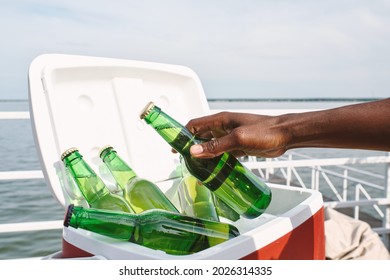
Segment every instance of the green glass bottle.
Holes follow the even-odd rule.
[[[182,211],[181,212],[187,215],[218,221],[219,221],[219,217],[223,217],[235,222],[240,218],[240,215],[219,198],[216,196],[195,177],[191,174],[189,172],[182,157],[180,156],[181,165],[180,166],[183,178],[179,184],[178,195]]]
[[[87,163],[79,152],[77,148],[70,148],[61,154],[61,159],[64,163],[70,174],[73,178],[87,202],[89,206],[93,208],[104,209],[134,213],[134,212],[128,203],[121,197],[111,193],[102,180]]]
[[[180,200],[181,213],[186,215],[200,218],[215,221],[220,221],[214,204],[213,193],[200,182],[197,178],[190,174],[181,156],[180,162],[181,161],[182,178],[179,185],[178,192],[179,202]]]
[[[182,155],[185,160],[188,170],[217,196],[239,214],[244,217],[250,219],[255,218],[263,213],[270,203],[272,194],[270,188],[252,172],[244,166],[233,156],[229,153],[225,153],[219,156],[208,159],[195,158],[190,155],[190,147],[194,144],[202,142],[197,138],[185,127],[165,113],[151,101],[145,108],[140,118],[143,119],[157,131],[171,146],[174,149]]]
[[[139,214],[121,213],[113,211],[89,208],[85,209],[81,207],[70,205],[67,210],[64,221],[64,226],[83,229],[113,238],[127,241],[153,249],[157,250],[161,250],[169,254],[178,255],[185,255],[195,253],[226,241],[239,235],[239,231],[233,225],[205,220],[191,217],[159,209],[154,209],[145,211]]]
[[[240,219],[240,215],[235,211],[221,199],[214,195],[213,197],[214,199],[214,204],[216,208],[217,213],[219,217],[223,217],[228,219],[234,222]]]
[[[151,209],[161,209],[174,212],[179,212],[176,208],[160,189],[160,188],[150,181],[143,178],[138,177],[136,173],[129,166],[117,153],[112,146],[104,146],[100,152],[100,157],[103,161],[115,179],[118,185],[123,191],[123,196],[137,214],[138,213]]]

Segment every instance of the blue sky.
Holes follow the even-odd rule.
[[[151,61],[189,66],[198,74],[208,98],[307,98],[368,97],[383,98],[390,95],[390,0],[334,0],[320,1],[298,0],[294,1],[280,0],[164,0],[105,0],[62,1],[50,0],[0,0],[1,49],[0,56],[0,99],[28,99],[27,71],[31,61],[37,56],[44,53],[63,53]]]

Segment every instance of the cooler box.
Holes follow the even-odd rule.
[[[59,203],[64,206],[82,201],[80,193],[68,177],[60,160],[61,153],[71,147],[78,147],[84,158],[114,192],[116,185],[97,154],[101,146],[112,145],[123,159],[127,161],[138,175],[155,182],[179,209],[176,193],[179,178],[175,171],[179,163],[179,155],[171,153],[171,148],[155,131],[139,118],[140,112],[150,100],[184,125],[192,118],[209,114],[209,107],[199,79],[191,69],[182,66],[127,60],[56,54],[44,54],[32,61],[29,71],[29,96],[31,117],[34,135],[45,179]],[[63,250],[55,256],[68,258],[89,257],[108,259],[325,259],[325,251],[323,205],[322,195],[316,191],[273,184],[269,184],[273,194],[272,202],[264,214],[257,218],[249,220],[242,218],[233,223],[239,230],[241,235],[223,243],[194,254],[182,256],[171,255],[134,244],[113,239],[80,229],[63,228]],[[225,222],[231,221],[220,219]]]

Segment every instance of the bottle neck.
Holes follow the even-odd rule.
[[[109,191],[106,187],[104,183],[97,175],[91,167],[83,159],[81,154],[77,152],[74,152],[63,159],[64,163],[68,170],[71,175],[75,181],[88,203],[92,203],[101,197],[109,193]]]
[[[127,163],[118,156],[116,151],[112,149],[106,149],[100,156],[101,158],[109,170],[112,175],[115,179],[120,188],[124,189],[129,180],[133,179],[137,177],[137,175]]]
[[[178,152],[183,155],[189,155],[189,149],[192,145],[200,142],[188,129],[175,120],[165,113],[158,107],[154,106],[151,110],[145,117],[145,121],[153,127],[171,146],[174,149]]]
[[[78,151],[75,151],[63,158],[63,161],[66,167],[69,167],[77,164],[78,162],[83,161],[83,157],[82,156]]]

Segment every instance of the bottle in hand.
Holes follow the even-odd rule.
[[[257,176],[238,161],[234,156],[229,153],[225,153],[219,156],[208,159],[204,159],[192,157],[190,153],[190,147],[194,144],[203,142],[194,136],[189,130],[164,112],[151,101],[143,111],[140,117],[146,121],[170,146],[182,155],[184,159],[189,172],[199,180],[230,207],[236,212],[242,216],[249,219],[255,218],[261,215],[266,209],[270,203],[272,194],[270,188]]]

